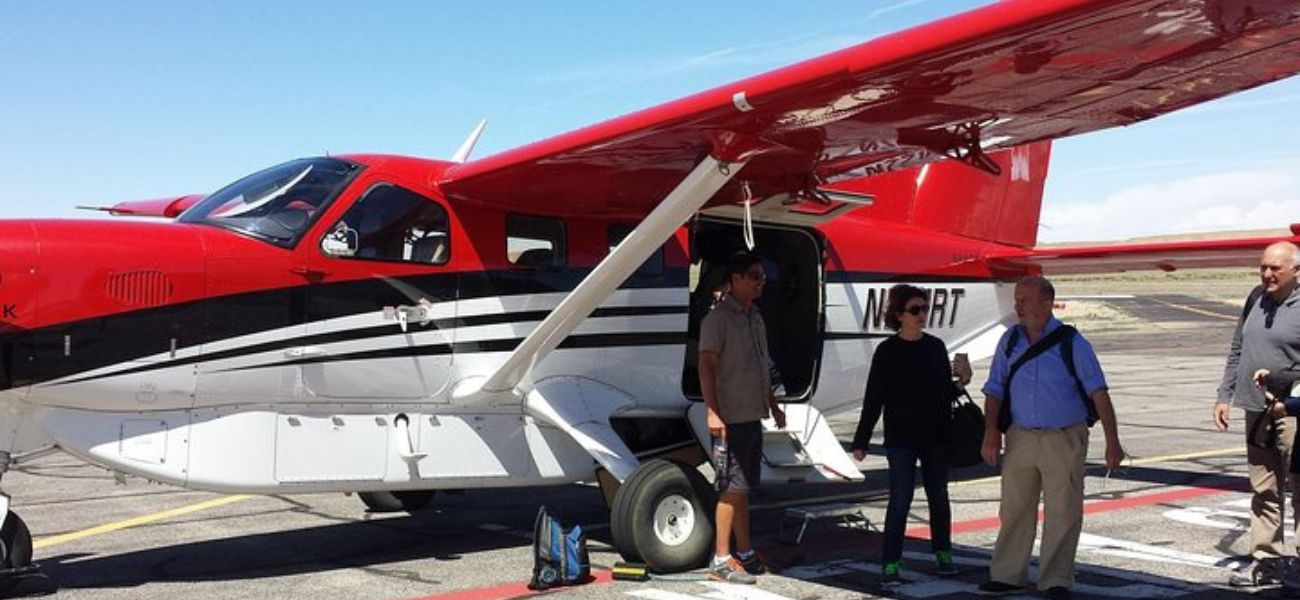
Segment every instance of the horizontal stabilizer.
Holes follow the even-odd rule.
[[[1043,247],[1035,248],[1022,255],[989,258],[990,266],[996,271],[1039,271],[1047,275],[1061,275],[1122,272],[1137,270],[1159,270],[1170,272],[1181,269],[1223,267],[1257,267],[1260,254],[1265,247],[1277,241],[1300,243],[1300,224],[1291,225],[1291,235],[1157,242],[1134,242],[1081,246]]]
[[[106,212],[113,216],[148,217],[161,217],[171,219],[175,218],[187,209],[207,196],[200,194],[191,194],[182,196],[166,198],[131,201],[122,202],[110,207],[97,207],[81,206],[77,208]]]

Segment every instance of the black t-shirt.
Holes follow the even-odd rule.
[[[952,381],[952,373],[946,346],[941,339],[924,333],[920,340],[908,341],[896,335],[885,340],[877,347],[872,361],[860,419],[851,449],[866,449],[883,408],[884,412],[884,445],[919,448],[946,444],[951,413],[951,403],[957,392]]]

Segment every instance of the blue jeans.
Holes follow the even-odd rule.
[[[946,446],[934,446],[918,449],[900,447],[885,447],[889,466],[889,480],[890,492],[886,518],[882,559],[886,563],[901,560],[904,535],[915,489],[915,475],[918,458],[921,466],[922,478],[930,513],[931,543],[933,551],[951,550],[951,511],[947,487],[949,479],[949,470]]]

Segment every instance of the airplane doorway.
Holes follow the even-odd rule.
[[[822,350],[824,301],[824,273],[820,238],[812,230],[756,224],[754,225],[755,253],[762,257],[767,278],[762,297],[758,301],[766,327],[769,350],[779,379],[785,390],[785,401],[806,401],[814,393]],[[714,304],[714,292],[725,286],[724,266],[730,256],[745,249],[741,223],[701,218],[695,222],[691,235],[690,302],[688,337],[682,383],[684,395],[694,400],[702,400],[698,376],[698,346],[700,323]]]

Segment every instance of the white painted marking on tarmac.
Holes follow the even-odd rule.
[[[648,600],[700,600],[700,597],[694,595],[668,591],[659,589],[650,588],[627,592],[627,595]]]
[[[649,600],[793,600],[791,598],[752,586],[714,582],[703,582],[699,584],[712,589],[698,595],[651,588],[627,592],[628,595]]]
[[[1178,522],[1203,527],[1236,531],[1245,531],[1249,529],[1250,513],[1246,512],[1225,510],[1211,507],[1189,507],[1166,511],[1163,516],[1168,519]]]
[[[1201,586],[1163,577],[1103,566],[1076,564],[1077,572],[1099,575],[1127,582],[1121,585],[1097,585],[1076,582],[1072,589],[1081,594],[1100,597],[1126,599],[1159,599],[1176,598],[1203,590]],[[979,584],[954,579],[940,578],[904,569],[901,574],[906,584],[894,588],[893,594],[902,598],[923,599],[940,597],[962,593],[977,594]],[[854,572],[879,572],[880,564],[867,561],[842,559],[813,565],[805,565],[785,570],[779,574],[783,577],[804,580],[822,579]],[[972,550],[984,557],[954,555],[954,563],[968,567],[987,568],[989,561],[987,550]],[[904,552],[904,557],[914,564],[925,564],[934,559],[930,553]],[[1014,600],[1030,600],[1038,597],[1031,590],[1024,594],[1005,597]],[[1030,575],[1031,581],[1037,578],[1037,568],[1031,564]]]
[[[1131,299],[1136,297],[1130,294],[1094,294],[1092,295],[1078,295],[1058,296],[1057,299],[1062,300],[1095,300],[1118,299]]]
[[[1126,558],[1173,564],[1228,569],[1234,569],[1244,566],[1243,562],[1220,556],[1213,556],[1184,552],[1164,547],[1150,545],[1091,534],[1085,532],[1080,535],[1078,550]]]
[[[794,600],[788,597],[756,587],[716,582],[706,582],[702,584],[715,590],[703,596],[712,600]]]

